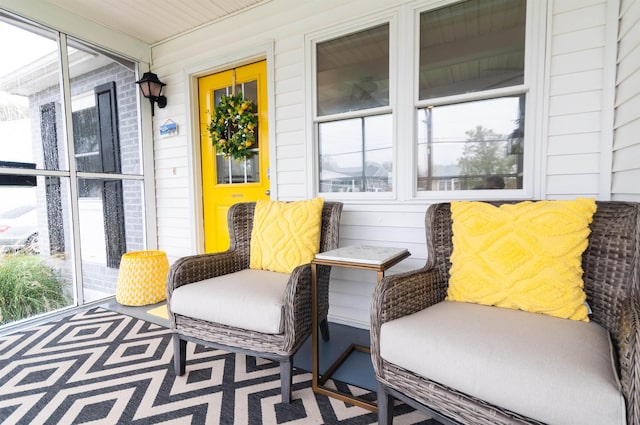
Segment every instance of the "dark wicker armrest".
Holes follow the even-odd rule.
[[[302,343],[301,338],[306,338],[305,332],[311,329],[311,268],[310,264],[305,264],[295,268],[291,274],[285,292],[284,309],[284,319],[285,349],[290,350],[296,345]]]
[[[623,392],[627,406],[627,424],[636,424],[640,423],[640,297],[636,296],[631,296],[624,302],[621,316],[619,346],[619,355]]]
[[[379,353],[380,328],[383,323],[424,309],[445,299],[448,282],[435,268],[423,268],[404,273],[386,276],[375,288],[372,300],[371,311],[371,352],[373,364],[377,371],[381,370],[381,359]]]
[[[167,279],[167,294],[169,298],[174,290],[181,286],[210,278],[235,272],[248,268],[248,256],[244,260],[238,251],[224,251],[226,252],[203,254],[183,257],[174,262],[169,271]]]
[[[374,318],[380,324],[419,311],[443,300],[446,294],[448,282],[441,278],[435,269],[422,268],[408,272],[387,276],[376,286],[373,297],[372,308],[372,327]]]

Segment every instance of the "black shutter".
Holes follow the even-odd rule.
[[[103,209],[106,245],[107,267],[119,268],[121,256],[126,252],[126,243],[125,234],[122,181],[118,180],[108,180],[103,183],[102,195],[103,197]]]
[[[103,173],[121,173],[119,136],[118,129],[118,120],[115,81],[98,86],[94,88],[98,118],[98,133],[100,145]],[[126,241],[122,182],[118,180],[108,180],[103,183],[102,194],[105,237],[106,241],[107,267],[119,268],[121,256],[126,252]]]
[[[49,246],[51,254],[63,253],[65,249],[64,232],[62,209],[62,204],[61,185],[59,177],[45,177],[45,187],[47,207],[47,214],[49,238]],[[58,146],[56,116],[56,107],[54,101],[40,106],[40,118],[41,136],[43,147],[44,165],[46,170],[59,170],[59,165]]]
[[[104,173],[121,173],[120,154],[120,149],[118,127],[118,120],[115,82],[111,82],[96,87],[94,89],[96,100],[96,104],[98,115],[98,130],[101,149],[102,167]]]

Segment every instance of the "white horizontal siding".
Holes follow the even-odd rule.
[[[581,92],[576,92],[558,95],[550,98],[549,110],[549,114],[553,116],[561,116],[567,113],[568,110],[574,113],[599,112],[601,110],[602,90],[598,89],[599,90],[593,90]]]
[[[636,143],[624,148],[617,150],[615,155],[614,160],[613,168],[614,172],[632,170],[639,168],[640,158],[640,143]],[[636,181],[636,186],[640,186],[640,181]]]
[[[557,116],[551,116],[549,119],[549,135],[551,136],[569,134],[600,132],[601,128],[601,120],[600,111],[584,113],[569,113],[568,110],[565,114]]]
[[[616,127],[616,140],[615,149],[618,150],[638,143],[638,135],[640,135],[640,117],[636,117],[634,121],[627,122],[623,125]]]
[[[601,69],[596,69],[588,71],[572,74],[555,75],[550,77],[550,91],[554,97],[556,95],[578,93],[585,91],[590,91],[594,89],[603,89],[603,73]]]
[[[607,24],[616,18],[608,16],[609,10],[606,0],[579,1],[575,0],[557,0],[552,2],[551,13],[551,37],[549,43],[549,85],[547,122],[545,194],[550,197],[598,196],[606,190],[601,187],[603,166],[606,161],[607,147],[611,137],[607,135],[605,106],[608,96],[613,96],[613,87],[608,85],[607,46]]]
[[[640,192],[638,188],[638,182],[640,182],[640,169],[636,168],[629,170],[615,172],[613,178],[613,190],[618,200],[634,200],[640,198]]]
[[[640,200],[640,68],[640,0],[622,0],[620,6],[619,41],[618,57],[616,103],[614,126],[615,135],[613,150],[612,192],[613,199],[624,200]]]
[[[590,0],[586,1],[576,0],[556,0],[552,2],[553,24],[552,33],[554,36],[578,31],[588,28],[599,26],[603,24],[603,17],[607,15],[606,1],[598,0]],[[578,42],[577,46],[581,45]]]
[[[605,27],[601,25],[599,26],[591,27],[567,33],[558,34],[553,37],[553,49],[556,54],[574,53],[576,46],[605,46]]]
[[[598,197],[598,188],[599,174],[581,174],[579,175],[549,175],[547,178],[547,184],[549,188],[548,192],[549,198],[557,198],[561,195],[564,197],[575,197],[577,196]]]
[[[575,152],[588,153],[598,153],[600,150],[601,141],[599,133],[580,133],[578,134],[570,134],[549,136],[548,141],[549,147],[548,154],[549,156],[560,155],[570,155]]]
[[[548,162],[548,175],[560,175],[583,174],[598,174],[599,170],[599,164],[600,156],[596,153],[589,153],[587,154],[576,154],[566,155],[550,156]]]
[[[637,0],[620,0],[620,14],[619,33],[619,37],[621,42],[626,38],[629,31],[637,30],[637,26],[640,21],[640,9],[637,4]]]
[[[640,93],[637,86],[635,87],[629,87],[626,98],[622,100],[622,102],[618,103],[617,108],[615,122],[615,127],[618,128],[629,124],[638,119],[638,111],[640,111]],[[628,92],[633,92],[634,89],[636,91],[633,96]]]
[[[385,272],[389,274],[407,271],[424,266],[426,259],[426,251],[424,221],[427,204],[402,205],[398,204],[349,204],[345,205],[341,219],[340,246],[360,245],[389,246],[408,249],[412,256]],[[332,306],[330,312],[333,321],[364,327],[368,327],[371,296],[376,283],[376,276],[374,272],[341,268],[334,268],[332,275],[330,301]]]
[[[572,74],[592,70],[596,67],[602,66],[603,62],[604,48],[596,48],[557,55],[552,58],[551,66],[554,71],[554,75]]]
[[[623,77],[620,73],[618,76],[618,82],[616,90],[616,103],[619,104],[623,103],[627,101],[631,98],[638,95],[637,89],[640,85],[640,73],[637,68],[635,71]],[[637,51],[640,52],[640,45],[638,45]],[[640,63],[640,58],[639,56],[637,63]],[[626,59],[624,62],[625,63],[629,62]]]
[[[640,62],[640,50],[637,44],[635,44],[633,49],[629,51],[623,56],[619,56],[618,61],[618,67],[617,71],[618,83],[624,80],[639,70],[636,65]]]

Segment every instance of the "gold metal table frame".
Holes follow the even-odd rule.
[[[388,260],[378,263],[363,262],[356,259],[334,259],[314,258],[311,263],[312,307],[312,388],[313,392],[341,400],[377,413],[377,404],[368,401],[358,397],[325,387],[325,383],[349,356],[354,350],[370,354],[370,347],[355,344],[351,344],[333,363],[324,373],[320,375],[319,366],[318,316],[317,267],[319,265],[359,269],[377,272],[377,283],[383,278],[386,270],[392,267],[411,255],[407,250],[398,249],[397,254]]]

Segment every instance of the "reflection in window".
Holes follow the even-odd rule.
[[[320,192],[387,192],[392,191],[392,118],[390,114],[365,117],[323,123],[319,123]]]
[[[389,25],[385,24],[373,28],[317,44],[317,107],[319,116],[366,109],[389,105]]]
[[[523,171],[525,110],[525,70],[524,66],[526,22],[526,0],[497,0],[493,1],[470,0],[424,12],[420,16],[420,59],[417,115],[417,190],[422,191],[440,191],[486,189],[523,189]],[[475,93],[475,99],[482,96],[484,100],[465,99],[467,93]],[[458,95],[456,103],[450,103],[448,96]],[[495,93],[510,88],[508,96]]]
[[[417,110],[418,134],[418,190],[440,191],[446,190],[493,189],[522,189],[522,144],[524,95],[442,106],[424,108]]]
[[[524,83],[524,63],[526,16],[526,0],[470,0],[422,13],[420,17],[420,44],[419,99],[427,99],[512,86]]]

